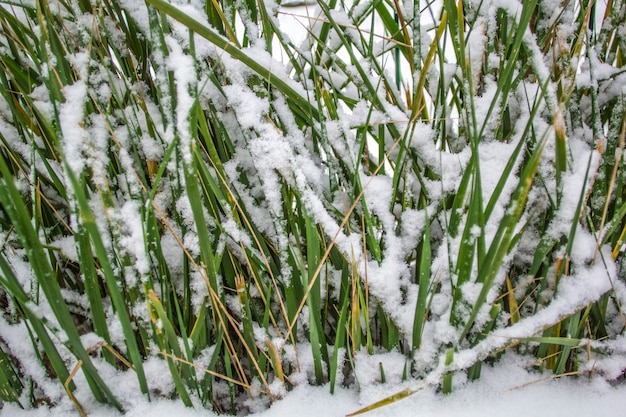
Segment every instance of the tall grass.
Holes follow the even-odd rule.
[[[303,20],[304,42],[296,44],[280,25],[279,16],[307,12],[306,8],[280,8],[276,2],[250,1],[36,1],[0,1],[0,243],[0,399],[26,408],[59,403],[67,395],[83,415],[87,395],[123,410],[114,378],[133,374],[138,394],[179,399],[186,404],[234,414],[278,399],[296,384],[329,384],[329,390],[354,383],[359,355],[395,351],[405,355],[405,379],[417,382],[382,405],[433,384],[450,393],[458,375],[479,379],[482,366],[510,350],[525,354],[538,370],[560,375],[593,372],[593,362],[619,353],[611,343],[625,332],[624,242],[626,234],[623,149],[626,123],[623,90],[624,6],[610,1],[603,12],[595,2],[481,2],[319,1],[311,18]]]

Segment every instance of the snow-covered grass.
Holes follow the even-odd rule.
[[[319,1],[316,5],[282,7],[275,1],[0,1],[0,397],[9,413],[41,407],[97,415],[144,409],[151,400],[173,412],[183,406],[236,414],[277,410],[306,395],[334,394],[341,414],[370,405],[384,415],[414,410],[420,397],[438,398],[434,411],[462,407],[465,400],[543,379],[578,378],[561,386],[612,396],[626,369],[624,242],[626,234],[623,148],[625,129],[623,52],[626,6],[572,1],[478,1],[426,3],[407,1]],[[502,368],[518,376],[506,379]]]

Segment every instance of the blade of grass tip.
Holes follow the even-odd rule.
[[[377,313],[379,318],[381,330],[382,338],[381,344],[388,351],[390,351],[398,346],[400,335],[399,329],[391,318],[379,303]]]
[[[505,278],[505,282],[507,291],[506,295],[507,303],[509,308],[508,311],[510,319],[509,319],[511,324],[514,324],[520,321],[521,318],[519,305],[516,298],[515,294],[515,290],[512,285],[509,275],[507,274]]]
[[[561,106],[562,104],[558,105],[553,118],[553,122],[555,129],[555,154],[556,176],[557,187],[561,190],[563,185],[562,178],[567,169],[567,158],[566,135],[566,129],[565,122]],[[561,194],[561,192],[557,193],[557,199]]]
[[[542,337],[537,337],[519,338],[520,341],[535,343],[539,343],[556,345],[573,348],[578,347],[584,344],[584,340],[568,337],[562,337],[544,336]]]
[[[206,302],[203,302],[200,306],[197,316],[189,336],[192,342],[194,353],[197,353],[209,345],[209,338],[207,332],[207,326],[209,322],[208,315],[208,307]]]
[[[272,368],[274,371],[274,377],[281,381],[283,383],[285,382],[285,378],[283,370],[281,356],[280,352],[277,348],[271,341],[267,340],[266,342],[266,346],[268,350],[271,363],[272,363]]]
[[[626,224],[624,224],[624,226],[616,242],[612,252],[612,258],[615,259],[624,251],[624,246],[626,239]],[[626,215],[626,205],[625,203],[620,211],[624,211]]]

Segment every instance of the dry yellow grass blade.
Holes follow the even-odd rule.
[[[410,387],[403,390],[374,403],[368,406],[346,415],[346,417],[350,417],[360,415],[373,410],[386,406],[406,398],[424,389],[428,385],[424,384],[419,385],[414,387]]]

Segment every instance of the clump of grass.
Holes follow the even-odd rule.
[[[252,402],[270,403],[302,381],[334,387],[352,382],[361,352],[398,351],[406,356],[404,377],[420,382],[381,404],[396,400],[432,383],[450,393],[455,375],[478,379],[482,364],[493,362],[506,350],[516,350],[556,376],[590,371],[591,356],[611,355],[609,341],[623,334],[625,205],[623,150],[626,123],[622,90],[623,40],[617,29],[626,14],[611,2],[601,17],[594,2],[568,2],[557,7],[536,0],[498,8],[488,2],[441,2],[440,7],[393,1],[363,2],[320,1],[304,26],[305,40],[297,45],[281,29],[278,16],[290,12],[271,2],[209,1],[192,5],[150,0],[145,3],[73,1],[0,2],[0,242],[0,399],[27,407],[59,402],[66,394],[84,414],[76,384],[79,369],[94,399],[124,410],[109,370],[136,377],[138,393],[150,397],[161,395],[226,413],[240,413]],[[169,384],[148,365],[156,362],[169,370]],[[17,349],[16,338],[30,338],[29,350]]]

